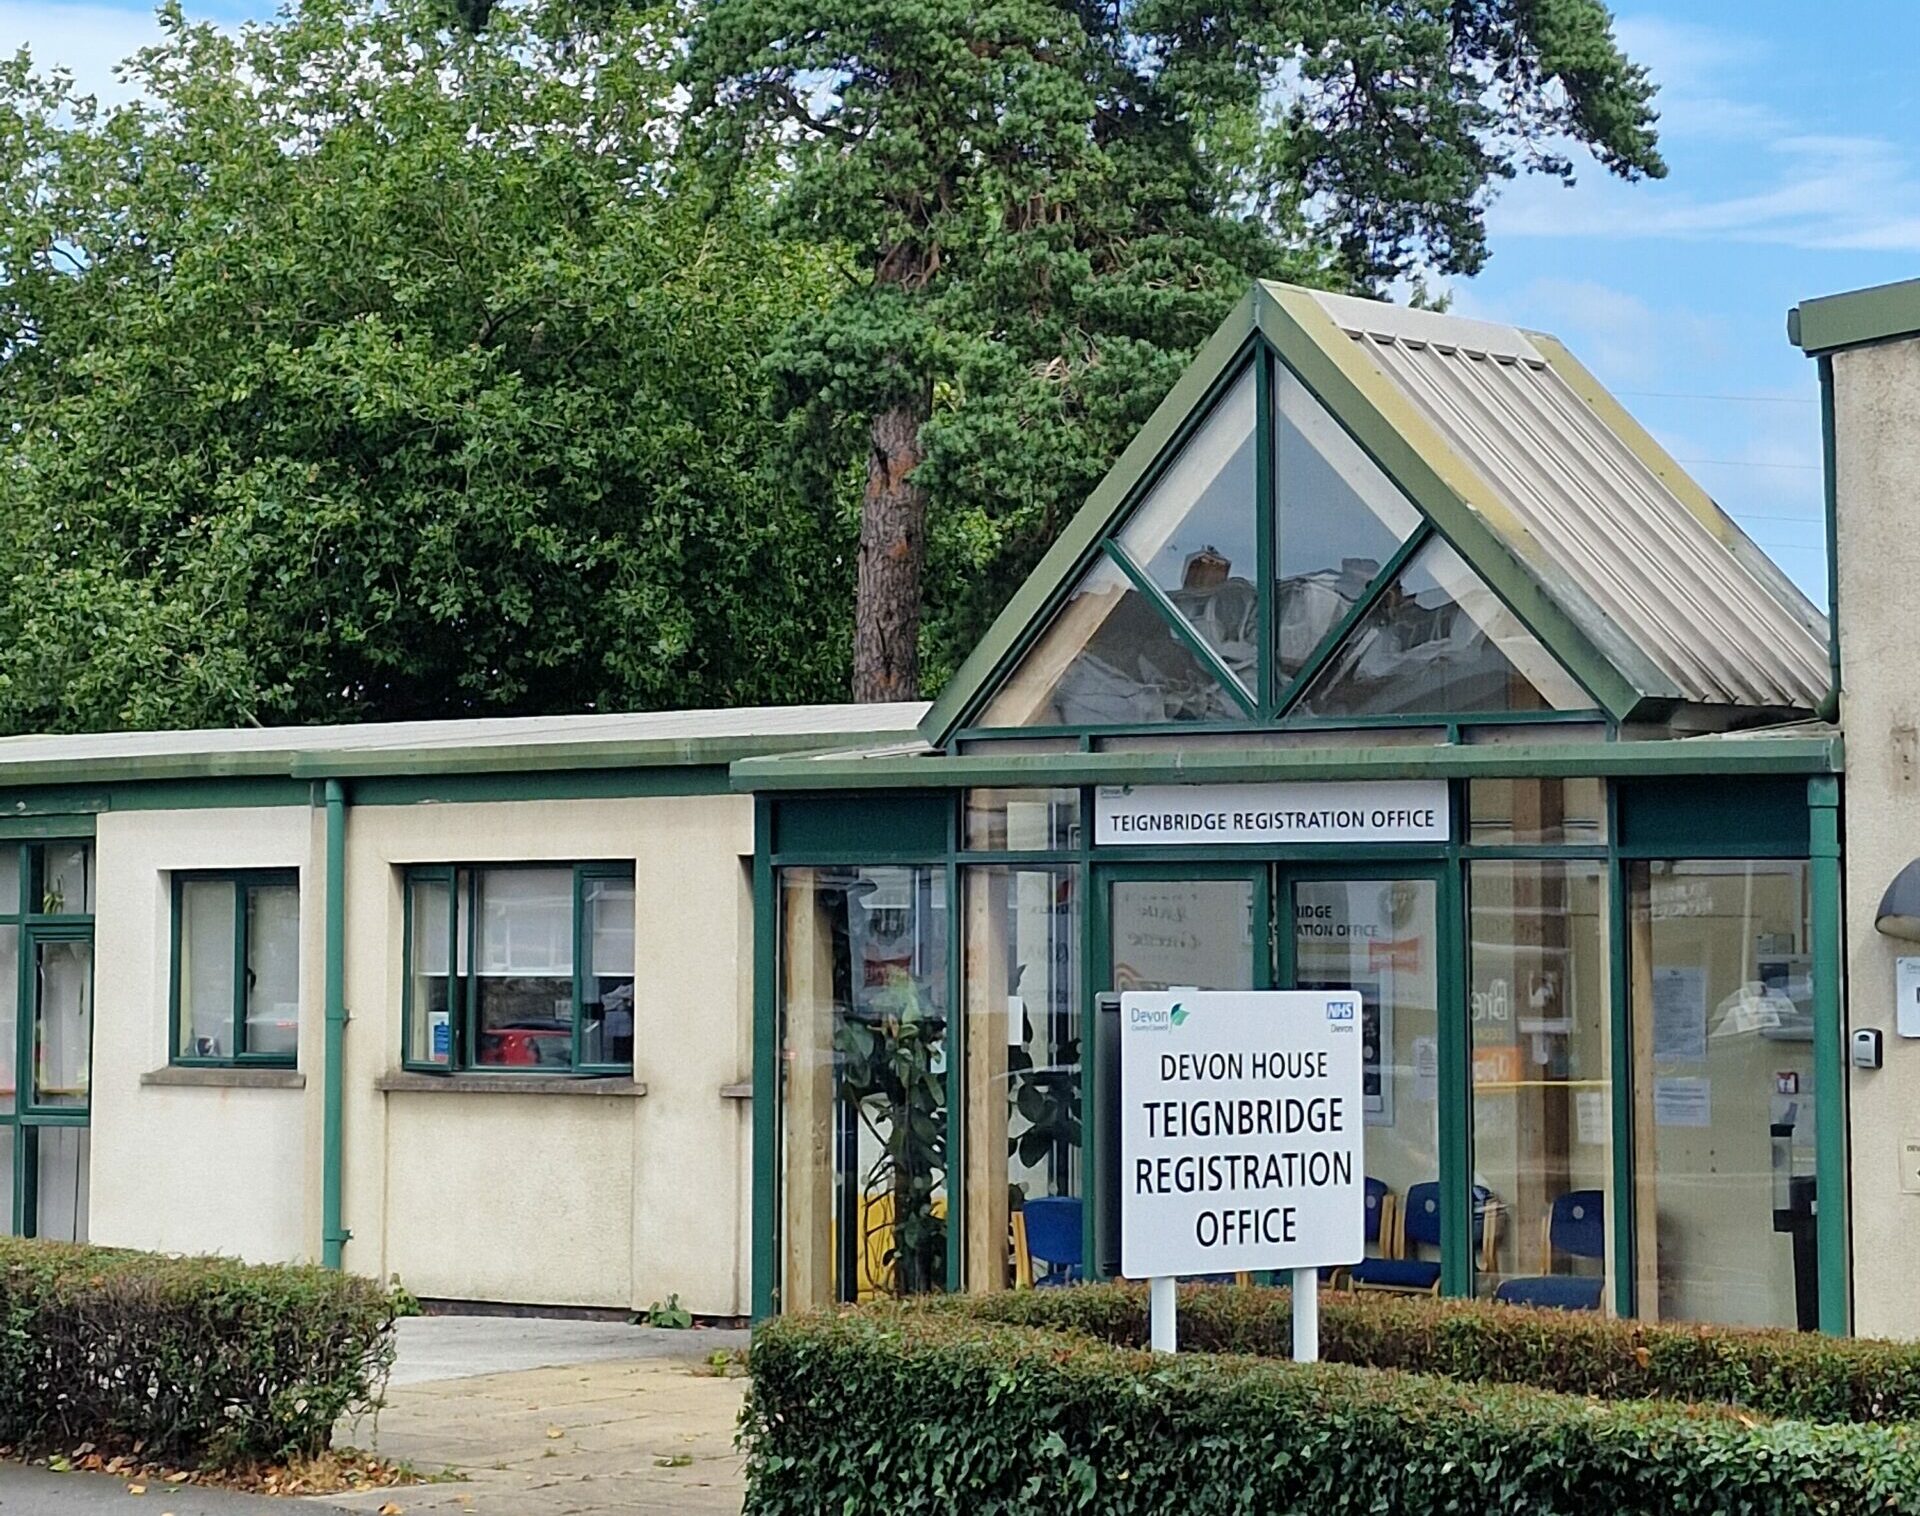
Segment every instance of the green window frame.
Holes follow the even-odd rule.
[[[170,1064],[183,1067],[243,1067],[296,1068],[298,1051],[253,1052],[250,1048],[248,1005],[252,919],[248,896],[264,888],[299,890],[298,869],[180,870],[172,875],[169,998],[169,1036]],[[184,986],[183,981],[186,890],[195,885],[231,885],[233,909],[232,946],[232,993],[228,1047],[225,1053],[197,1054],[183,1051]],[[296,984],[300,965],[296,957]]]
[[[403,872],[403,962],[402,1067],[410,1071],[442,1075],[460,1074],[553,1077],[630,1077],[633,1068],[631,1047],[625,1060],[605,1056],[605,1023],[601,1020],[602,1056],[591,1056],[592,1011],[602,1004],[591,996],[593,973],[588,904],[598,882],[634,885],[634,864],[620,861],[530,861],[410,866]],[[513,1064],[481,1061],[480,994],[482,880],[487,875],[538,870],[571,872],[571,984],[566,1063]],[[420,969],[418,951],[424,943],[421,896],[436,888],[445,894],[444,934],[447,989],[445,1003],[437,1013],[445,1018],[429,1032],[416,1003],[423,981],[444,976]],[[436,1042],[440,1025],[445,1027],[445,1051],[423,1045],[422,1033]]]

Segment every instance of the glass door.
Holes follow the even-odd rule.
[[[1368,1264],[1358,1273],[1362,1281],[1394,1289],[1437,1290],[1446,1275],[1450,1288],[1461,1288],[1467,1266],[1442,1249],[1443,1232],[1450,1234],[1448,1188],[1455,1166],[1444,1163],[1449,1139],[1462,1124],[1445,1093],[1458,1087],[1445,1073],[1461,1057],[1441,1008],[1458,1003],[1451,944],[1442,937],[1441,873],[1397,864],[1380,872],[1282,865],[1274,895],[1284,915],[1277,938],[1278,983],[1287,989],[1357,989],[1363,1005],[1363,1113],[1369,1213]],[[1482,1188],[1475,1187],[1475,1243],[1484,1244],[1496,1211]]]

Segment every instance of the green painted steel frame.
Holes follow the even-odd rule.
[[[1809,781],[1808,794],[1811,815],[1810,882],[1811,946],[1815,1036],[1817,1244],[1820,1328],[1827,1333],[1846,1334],[1851,1326],[1851,1271],[1850,1260],[1847,1037],[1844,974],[1845,933],[1841,847],[1839,779],[1822,775]]]
[[[299,887],[299,870],[279,867],[232,870],[175,870],[170,895],[169,1012],[169,1063],[184,1067],[294,1067],[298,1054],[258,1054],[247,1051],[246,981],[248,970],[249,921],[248,898],[250,891],[264,887]],[[197,883],[223,883],[231,886],[233,906],[233,1003],[230,1009],[233,1053],[221,1056],[200,1056],[181,1053],[183,895],[188,885]]]
[[[584,1061],[582,1055],[587,965],[585,914],[587,885],[594,880],[635,881],[634,864],[617,860],[575,862],[526,860],[406,866],[402,874],[403,964],[401,1063],[406,1070],[445,1076],[457,1073],[483,1076],[503,1073],[501,1067],[476,1063],[478,998],[473,985],[478,976],[478,930],[481,913],[481,875],[486,872],[561,869],[570,870],[572,961],[569,1066],[565,1071],[516,1068],[503,1071],[520,1078],[532,1073],[551,1078],[631,1076],[632,1064]],[[422,1057],[413,1044],[415,884],[442,884],[448,896],[449,1056],[444,1062]],[[461,944],[459,925],[463,892],[466,909],[466,942]]]
[[[344,1246],[352,1238],[343,1218],[345,1033],[348,1017],[345,1001],[345,905],[346,793],[338,780],[328,780],[320,793],[324,808],[325,862],[323,939],[323,1055],[321,1253],[323,1266],[337,1270],[344,1266]]]

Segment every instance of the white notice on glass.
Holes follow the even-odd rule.
[[[1656,1126],[1672,1128],[1705,1128],[1711,1126],[1711,1081],[1701,1076],[1657,1077],[1654,1082],[1653,1103]]]
[[[1437,1100],[1438,1080],[1437,1040],[1432,1037],[1417,1037],[1412,1040],[1413,1084],[1413,1098],[1417,1101],[1430,1104]]]
[[[1653,1010],[1653,1057],[1656,1062],[1701,1062],[1707,1057],[1707,974],[1703,967],[1665,967],[1652,970]]]
[[[1607,1097],[1603,1091],[1583,1090],[1575,1093],[1576,1140],[1580,1145],[1605,1146],[1608,1140],[1608,1124]]]

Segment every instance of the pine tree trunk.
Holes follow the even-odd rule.
[[[925,491],[910,477],[922,459],[920,429],[925,407],[903,404],[879,412],[870,420],[870,446],[859,545],[853,684],[853,700],[863,703],[909,700],[917,697],[917,640],[921,616],[927,506]]]

